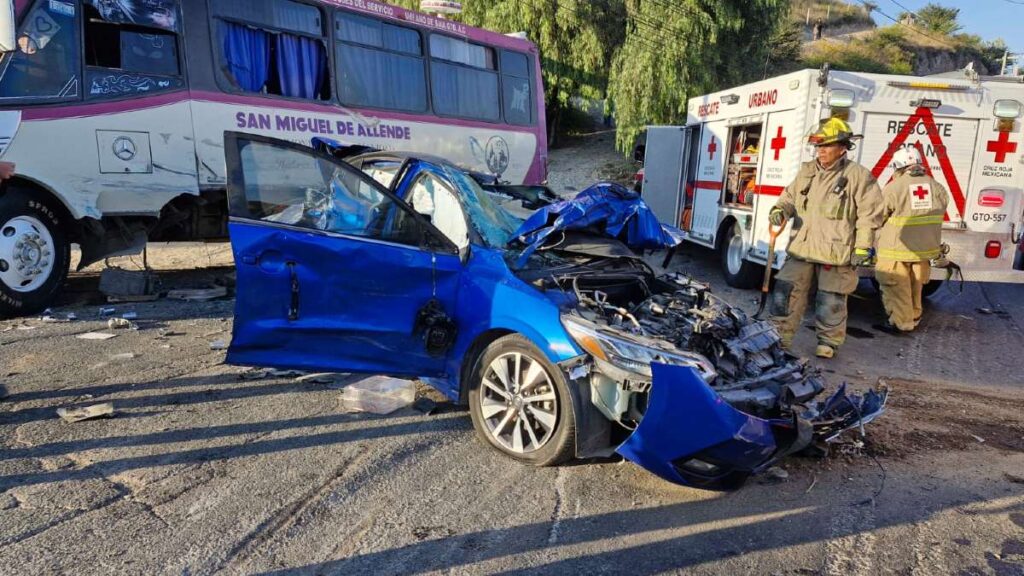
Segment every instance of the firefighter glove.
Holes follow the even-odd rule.
[[[773,207],[769,214],[769,221],[771,225],[776,227],[780,226],[784,223],[785,219],[785,213],[781,208],[777,207]]]
[[[864,266],[872,264],[874,259],[875,253],[874,249],[856,248],[851,258],[851,265],[855,267]]]

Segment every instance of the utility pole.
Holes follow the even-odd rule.
[[[1004,54],[1002,58],[1001,68],[1000,75],[1001,76],[1005,75],[1006,68],[1007,64],[1008,53],[1008,49],[1004,50]]]

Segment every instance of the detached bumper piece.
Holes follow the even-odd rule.
[[[798,416],[787,419],[763,419],[737,410],[716,393],[692,368],[652,364],[653,379],[648,409],[637,429],[617,450],[620,455],[672,483],[711,488],[725,485],[766,468],[784,456],[800,450],[815,441],[830,441],[846,430],[867,424],[883,412],[888,391],[871,391],[863,395],[847,395],[845,385],[825,401],[817,403]]]

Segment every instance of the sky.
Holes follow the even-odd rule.
[[[962,32],[979,35],[985,40],[1003,39],[1013,52],[1024,52],[1024,0],[1016,0],[1012,2],[1008,0],[934,0],[936,4],[960,9],[959,21],[963,27]],[[913,12],[927,4],[929,0],[874,0],[881,11],[896,19],[903,10],[900,4]],[[880,25],[889,25],[893,22],[875,12],[874,19]],[[846,0],[850,3],[857,3],[857,0]],[[1024,56],[1019,62],[1024,66]]]

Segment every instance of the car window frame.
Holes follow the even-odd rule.
[[[284,228],[318,235],[364,241],[459,256],[461,252],[455,244],[391,190],[383,186],[354,166],[345,161],[305,145],[268,136],[225,130],[225,151],[227,163],[236,167],[227,174],[227,190],[230,221],[242,221],[259,225]],[[244,183],[239,145],[242,140],[270,145],[307,154],[319,160],[326,161],[351,173],[394,203],[417,223],[420,233],[419,243],[413,245],[377,237],[361,236],[254,218],[249,212],[244,191],[239,189]]]

